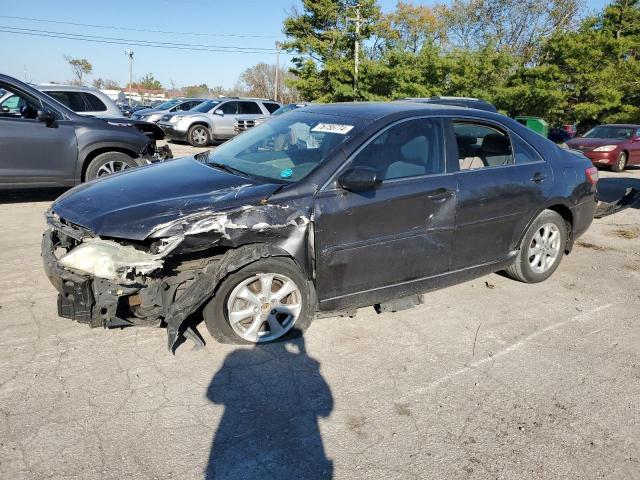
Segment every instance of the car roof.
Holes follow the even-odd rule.
[[[100,92],[100,90],[92,87],[82,86],[65,85],[55,84],[42,84],[34,86],[39,90],[44,91],[52,90],[65,91],[95,92]]]
[[[408,116],[421,114],[428,115],[449,114],[457,114],[462,116],[472,114],[479,117],[495,118],[506,118],[503,115],[483,110],[475,109],[464,107],[434,103],[421,103],[403,102],[355,102],[324,104],[310,104],[305,107],[305,112],[317,113],[322,114],[371,120],[376,120],[391,115],[404,113]]]

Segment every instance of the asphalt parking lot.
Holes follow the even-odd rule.
[[[640,478],[640,211],[632,208],[597,221],[547,283],[526,286],[496,274],[427,295],[425,304],[408,311],[378,315],[371,308],[361,310],[355,318],[318,318],[304,337],[255,348],[216,344],[202,326],[199,330],[208,344],[200,351],[185,342],[172,357],[166,349],[166,332],[161,329],[94,330],[56,316],[56,293],[42,271],[39,242],[45,226],[42,214],[60,191],[4,195],[0,200],[0,266],[0,469],[0,479],[52,479],[333,478],[337,479]],[[640,168],[618,174],[602,173],[603,194],[614,195],[629,186],[640,188]],[[176,156],[192,151],[188,146],[171,145]]]

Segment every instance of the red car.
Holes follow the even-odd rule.
[[[624,124],[610,124],[595,127],[587,132],[584,136],[572,139],[567,142],[568,147],[582,152],[597,166],[608,166],[615,172],[622,172],[627,165],[640,165],[640,125]]]

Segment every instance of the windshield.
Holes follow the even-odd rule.
[[[277,118],[253,128],[209,153],[207,163],[212,164],[222,164],[245,174],[285,182],[293,182],[301,180],[327,159],[333,150],[353,137],[359,129],[352,119],[304,112],[301,111]]]
[[[611,139],[625,140],[631,138],[633,135],[634,129],[629,127],[605,126],[598,126],[588,131],[584,136],[584,138]]]
[[[191,111],[200,112],[207,112],[213,108],[218,104],[220,103],[220,101],[216,101],[210,100],[211,101],[206,101],[191,109]]]
[[[165,110],[169,109],[181,101],[179,100],[173,99],[175,100],[170,100],[160,104],[153,108],[156,108],[160,110]]]

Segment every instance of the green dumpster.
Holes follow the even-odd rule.
[[[543,119],[538,117],[528,116],[516,116],[515,120],[532,130],[546,138],[548,137],[549,130],[549,126],[547,122]]]

